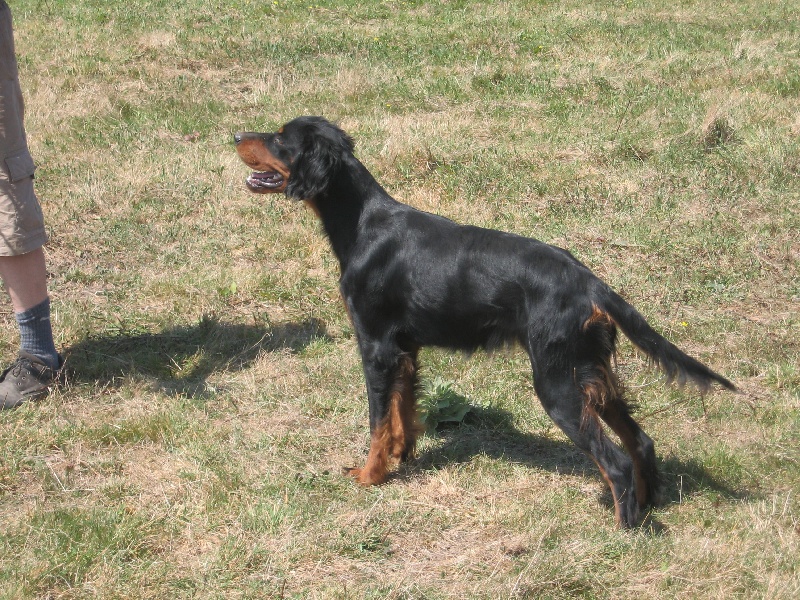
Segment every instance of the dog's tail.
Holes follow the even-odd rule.
[[[623,333],[667,375],[668,379],[682,385],[688,381],[694,383],[702,393],[708,391],[714,382],[731,391],[737,391],[736,386],[726,378],[710,369],[700,362],[686,354],[655,331],[638,311],[601,281],[594,297],[597,308],[607,313]]]

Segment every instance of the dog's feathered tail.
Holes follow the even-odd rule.
[[[664,372],[670,380],[682,385],[688,382],[695,384],[701,392],[709,391],[714,381],[730,391],[737,391],[736,386],[730,381],[682,351],[655,331],[638,311],[604,283],[600,283],[594,296],[596,306],[610,316],[613,321],[631,341],[638,348]]]

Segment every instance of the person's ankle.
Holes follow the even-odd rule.
[[[38,358],[55,371],[59,368],[60,358],[54,344],[50,319],[50,306],[49,297],[39,304],[25,311],[15,314],[20,332],[20,349]]]

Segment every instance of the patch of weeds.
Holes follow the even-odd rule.
[[[217,288],[217,292],[219,296],[223,299],[229,299],[233,298],[236,294],[238,290],[238,286],[236,282],[230,282],[232,283],[222,285]]]
[[[719,116],[713,116],[703,127],[701,137],[701,145],[706,151],[710,151],[720,147],[737,141],[736,131],[726,118]]]
[[[134,497],[141,492],[139,487],[127,483],[124,479],[118,478],[109,480],[99,490],[102,495],[109,503],[114,504],[123,502]]]
[[[620,160],[628,162],[634,162],[645,163],[653,154],[653,150],[632,142],[621,141],[616,147],[613,153],[614,157]]]
[[[341,539],[338,551],[339,553],[359,558],[367,555],[375,557],[391,555],[391,545],[388,539],[389,531],[380,528],[375,526],[371,526],[363,530],[357,531],[343,531],[341,534]]]
[[[441,424],[456,424],[461,423],[472,408],[468,401],[464,396],[457,393],[452,387],[452,383],[445,382],[439,377],[423,385],[418,403],[420,420],[428,432],[434,432]]]

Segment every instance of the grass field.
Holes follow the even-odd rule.
[[[794,2],[777,0],[701,1],[422,2],[139,0],[11,0],[31,150],[39,166],[36,181],[52,240],[46,246],[56,337],[71,370],[66,385],[39,404],[0,414],[0,598],[335,598],[339,599],[554,598],[797,598],[800,593],[800,27]],[[357,140],[357,154],[395,198],[456,220],[525,234],[569,249],[639,308],[660,332],[741,386],[741,395],[674,390],[625,343],[618,364],[641,423],[655,441],[666,483],[666,501],[641,531],[615,530],[610,497],[594,465],[570,444],[539,408],[522,351],[466,357],[425,349],[422,376],[473,407],[463,421],[422,437],[418,458],[383,487],[360,490],[339,469],[365,461],[369,437],[364,384],[354,336],[337,291],[337,265],[311,212],[285,198],[250,195],[242,183],[248,171],[232,150],[233,131],[270,130],[300,114],[320,114],[339,122]],[[0,355],[7,362],[16,354],[17,334],[9,302],[4,302]]]

